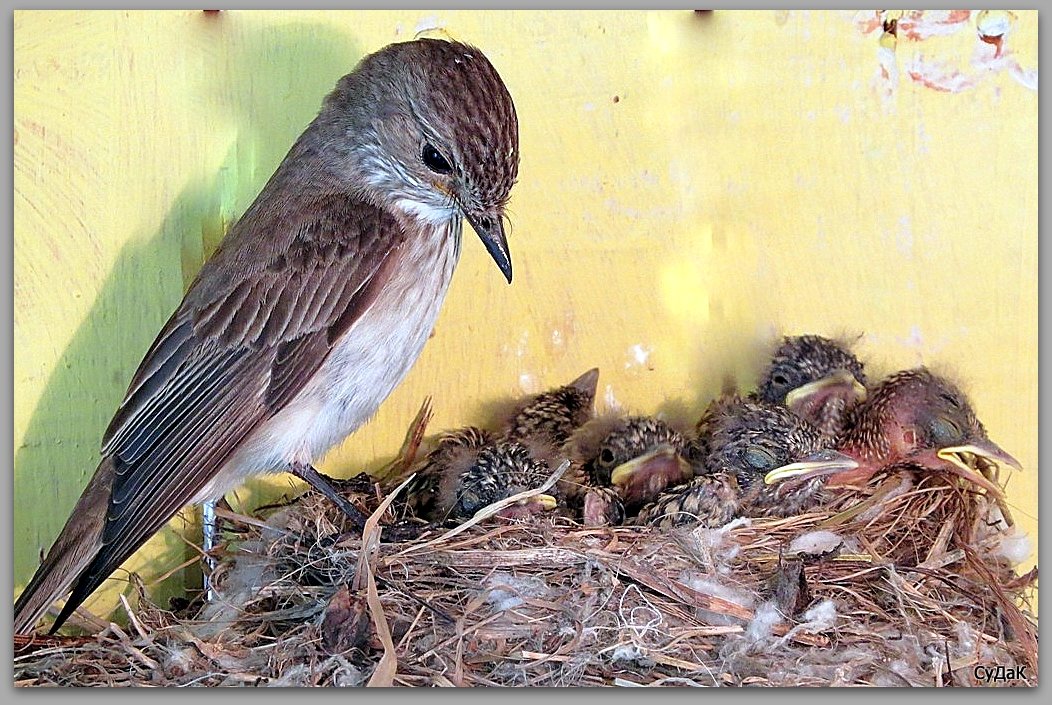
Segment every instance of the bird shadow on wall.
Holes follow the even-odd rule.
[[[99,445],[105,428],[122,399],[135,368],[204,262],[240,213],[246,209],[299,134],[313,118],[338,77],[350,71],[363,54],[348,37],[333,27],[300,23],[251,28],[228,34],[220,22],[186,28],[186,32],[214,32],[214,41],[227,43],[225,50],[214,53],[215,65],[194,88],[194,104],[212,105],[223,115],[220,124],[234,124],[237,136],[214,175],[187,186],[174,200],[157,231],[129,237],[101,285],[96,299],[62,353],[29,420],[23,440],[14,455],[14,521],[13,570],[15,586],[24,585],[65,522],[69,512],[99,462]],[[148,572],[162,575],[197,553],[174,531],[162,530],[163,546],[149,564]],[[184,571],[148,588],[159,605],[200,581],[194,571]],[[17,511],[29,507],[46,508],[42,511]]]

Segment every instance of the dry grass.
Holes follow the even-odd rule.
[[[1017,575],[1003,554],[1014,539],[998,508],[984,496],[937,476],[919,477],[903,469],[874,480],[865,489],[841,489],[821,511],[786,519],[739,520],[719,529],[699,528],[672,533],[634,527],[586,528],[559,516],[513,521],[492,517],[455,532],[435,529],[405,544],[378,542],[381,495],[366,482],[347,482],[344,490],[374,514],[364,540],[349,532],[327,502],[312,493],[254,518],[225,512],[226,537],[213,578],[217,600],[177,615],[154,606],[143,596],[127,609],[128,627],[111,624],[96,636],[16,644],[15,681],[18,685],[727,685],[982,685],[976,667],[1025,667],[1009,685],[1037,685],[1037,621],[1027,613],[1026,597],[1036,585],[1037,574]]]

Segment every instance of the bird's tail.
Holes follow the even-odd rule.
[[[100,547],[100,540],[113,480],[115,467],[112,456],[103,459],[81,496],[62,530],[29,583],[14,603],[14,634],[30,634],[39,620],[55,601],[66,594],[72,584],[93,560]]]

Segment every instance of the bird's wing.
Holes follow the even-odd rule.
[[[205,486],[257,424],[277,413],[303,388],[342,334],[367,310],[390,277],[405,234],[394,217],[376,208],[342,200],[282,215],[268,225],[292,230],[288,246],[255,264],[208,270],[208,283],[198,278],[143,360],[103,441],[103,455],[116,457],[116,468],[100,552],[79,581],[69,602],[88,595],[123,561]],[[195,304],[194,289],[201,286],[215,287],[215,278],[225,276],[230,280],[210,301]]]

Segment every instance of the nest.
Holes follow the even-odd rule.
[[[174,612],[152,604],[140,588],[138,601],[123,601],[128,626],[109,625],[92,637],[38,637],[16,644],[15,681],[17,685],[270,685],[275,686],[420,685],[559,686],[636,685],[812,686],[823,685],[1037,685],[1037,623],[1028,606],[1038,572],[1018,575],[1013,567],[1023,540],[992,500],[950,478],[900,468],[877,477],[864,488],[838,489],[818,511],[788,518],[738,519],[720,528],[585,527],[559,515],[506,520],[488,511],[456,529],[434,529],[406,543],[381,542],[380,520],[391,520],[391,501],[365,476],[341,483],[341,490],[372,514],[363,538],[349,528],[328,502],[312,492],[249,517],[223,510],[226,542],[218,548],[211,584],[216,595]]]

